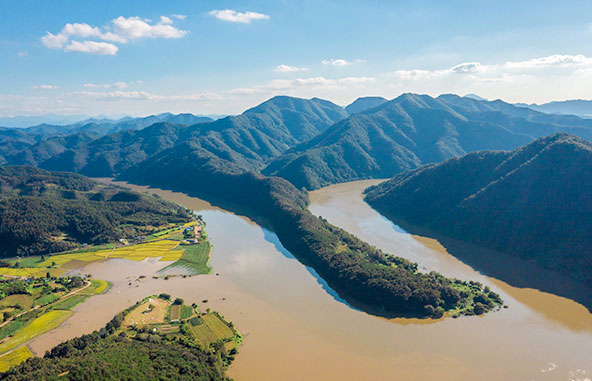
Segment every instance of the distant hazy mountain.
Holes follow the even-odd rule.
[[[80,144],[88,142],[101,136],[126,130],[140,130],[155,123],[164,122],[183,125],[191,125],[213,121],[209,118],[187,114],[175,114],[167,113],[139,118],[126,117],[116,121],[105,119],[91,119],[68,125],[58,125],[42,124],[25,128],[0,128],[0,142],[4,144],[0,145],[0,164],[29,165],[38,165],[51,157],[70,149],[80,148]]]
[[[88,116],[80,115],[68,115],[46,114],[48,115],[34,116],[22,116],[0,117],[0,126],[11,128],[22,128],[42,124],[66,125],[79,122],[88,118]]]
[[[527,107],[540,112],[556,114],[568,114],[588,118],[592,118],[592,100],[567,100],[565,101],[555,101],[539,105],[535,104],[517,104],[518,106]]]
[[[401,174],[386,182],[369,189],[366,198],[369,203],[387,216],[448,236],[499,250],[529,260],[592,285],[592,178],[592,143],[568,134],[556,134],[535,141],[528,145],[510,152],[479,152],[446,161],[440,164],[432,164]]]
[[[490,102],[452,95],[443,95],[435,99],[426,95],[405,94],[380,106],[353,115],[337,123],[309,141],[295,147],[276,159],[264,170],[264,174],[284,177],[297,186],[313,189],[334,183],[366,178],[385,178],[430,162],[438,162],[473,151],[488,149],[514,149],[539,137],[562,131],[592,139],[592,121],[572,116],[550,115],[519,107],[498,100]]]
[[[345,109],[349,115],[360,112],[379,106],[388,101],[388,100],[382,97],[362,97],[357,99],[349,105],[345,107]]]
[[[231,116],[208,123],[202,123],[188,126],[166,123],[157,123],[141,130],[130,129],[107,135],[76,148],[65,150],[59,154],[39,163],[42,168],[80,172],[92,176],[109,176],[119,173],[143,161],[149,157],[183,142],[190,141],[192,147],[206,157],[214,157],[244,170],[259,170],[270,160],[276,157],[289,148],[316,135],[338,120],[347,116],[342,108],[330,102],[318,99],[309,100],[287,97],[275,97],[237,116]]]

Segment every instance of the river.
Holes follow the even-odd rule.
[[[281,244],[275,234],[245,218],[217,208],[202,200],[179,193],[130,185],[134,190],[151,192],[199,212],[204,217],[213,247],[211,262],[213,274],[187,278],[151,279],[164,263],[155,261],[136,262],[116,259],[88,264],[79,271],[113,282],[110,292],[92,298],[75,308],[75,314],[60,327],[35,339],[30,346],[35,353],[40,354],[62,341],[100,328],[118,312],[145,296],[155,293],[166,292],[189,303],[196,302],[201,309],[211,308],[219,311],[236,325],[245,338],[239,354],[227,374],[237,380],[409,380],[416,379],[485,380],[583,380],[592,377],[592,315],[579,303],[536,290],[512,287],[499,280],[482,275],[450,255],[437,241],[408,234],[384,218],[363,202],[362,190],[377,181],[360,181],[331,186],[311,193],[311,212],[321,216],[383,250],[414,260],[426,271],[436,270],[450,276],[481,281],[503,296],[508,308],[479,317],[433,320],[401,319],[384,319],[356,310],[340,299],[313,270],[302,265]]]

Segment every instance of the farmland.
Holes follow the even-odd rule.
[[[11,267],[0,267],[0,276],[17,277],[43,277],[49,272],[51,276],[61,276],[67,271],[84,265],[90,262],[111,259],[121,259],[139,261],[156,258],[164,262],[175,262],[162,269],[182,269],[184,274],[188,273],[193,275],[210,273],[211,269],[208,265],[211,248],[207,235],[202,228],[204,224],[202,220],[170,226],[130,245],[125,239],[123,243],[102,245],[59,254],[20,258],[13,258],[6,261]],[[196,225],[200,224],[196,230]],[[199,236],[195,235],[195,230]]]
[[[228,342],[233,340],[236,336],[236,332],[218,313],[209,313],[192,320],[190,322],[190,330],[196,340],[200,342],[205,348],[216,342]]]
[[[67,277],[65,278],[49,278],[7,279],[0,281],[0,353],[7,353],[0,357],[0,368],[16,365],[19,360],[23,361],[30,356],[26,356],[29,350],[25,345],[33,338],[55,328],[73,314],[72,308],[81,303],[91,296],[106,291],[109,286],[107,282],[99,280],[85,280],[79,277]]]
[[[17,365],[24,361],[33,356],[30,350],[25,346],[24,346],[10,352],[0,356],[0,372],[4,372],[12,367]]]
[[[72,315],[73,311],[59,310],[53,310],[45,313],[32,321],[31,323],[20,330],[8,340],[1,344],[0,345],[0,352],[5,352],[18,346],[28,341],[34,337],[46,332],[56,327]]]
[[[171,303],[170,295],[163,294],[148,297],[116,315],[104,328],[60,344],[49,351],[43,358],[22,362],[32,355],[25,346],[0,358],[0,369],[9,371],[1,375],[5,379],[92,379],[147,379],[227,380],[223,373],[236,356],[240,335],[235,330],[231,330],[233,337],[211,337],[211,343],[205,344],[197,340],[188,326],[190,320],[204,317],[208,323],[202,324],[203,328],[213,326],[212,332],[221,333],[220,327],[232,327],[231,323],[224,322],[222,317],[214,314],[199,314],[195,306],[186,306],[180,298]],[[190,319],[171,323],[168,316],[174,306],[181,316],[185,310],[191,312]],[[141,320],[145,320],[145,324],[130,324]],[[219,323],[211,319],[219,319]]]
[[[190,306],[184,305],[182,300],[178,299],[172,304],[168,295],[162,293],[161,296],[153,296],[146,298],[127,311],[122,327],[138,332],[157,332],[169,338],[185,336],[189,336],[204,348],[210,348],[214,345],[219,345],[230,351],[236,348],[241,343],[241,337],[237,330],[218,313],[214,312],[199,313],[196,305]]]

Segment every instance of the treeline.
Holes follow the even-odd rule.
[[[121,238],[127,238],[146,234],[155,227],[190,220],[190,215],[186,210],[174,204],[152,196],[141,194],[99,184],[92,180],[76,174],[49,172],[34,168],[17,166],[19,167],[0,167],[0,257],[24,256],[60,252],[74,248],[84,243],[91,244],[98,244],[116,241]]]
[[[284,246],[302,261],[311,266],[343,297],[354,303],[363,305],[373,310],[388,313],[440,317],[444,311],[456,308],[477,294],[483,296],[488,311],[502,302],[495,293],[477,290],[471,295],[462,295],[458,290],[467,284],[449,279],[435,273],[426,274],[418,273],[416,265],[404,259],[386,254],[346,232],[311,214],[307,209],[308,201],[307,193],[298,190],[286,180],[249,173],[237,174],[229,173],[219,167],[207,157],[203,157],[188,145],[176,148],[172,153],[157,156],[142,166],[134,168],[123,175],[124,180],[178,190],[216,202],[226,207],[245,214],[273,228]]]
[[[126,332],[116,333],[123,320],[123,314],[118,314],[105,328],[87,335],[72,339],[60,344],[47,352],[43,358],[34,357],[0,375],[1,380],[114,380],[227,380],[224,374],[223,351],[206,351],[190,340],[183,338],[176,340],[162,340],[158,342],[142,341],[127,337]]]

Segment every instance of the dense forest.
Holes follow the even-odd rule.
[[[34,357],[0,375],[2,380],[116,380],[227,380],[224,374],[225,364],[228,360],[223,350],[216,351],[205,350],[193,341],[186,338],[175,340],[163,340],[159,335],[148,335],[149,340],[140,340],[141,336],[128,337],[125,332],[117,332],[123,321],[124,314],[118,314],[104,329],[63,342],[47,352],[43,358]]]
[[[274,230],[284,246],[305,263],[311,266],[341,295],[352,302],[379,313],[439,317],[447,310],[457,310],[467,314],[482,313],[501,305],[498,295],[488,290],[483,290],[481,285],[449,279],[435,273],[426,274],[417,272],[417,265],[402,258],[391,256],[371,246],[348,233],[311,214],[307,209],[308,199],[306,192],[300,191],[284,179],[266,177],[253,173],[235,174],[229,164],[224,166],[207,156],[200,156],[200,150],[193,150],[192,144],[184,144],[157,155],[143,165],[135,167],[122,175],[122,179],[138,183],[174,189],[211,200],[231,209],[245,214],[261,222]],[[191,172],[191,176],[183,175]]]
[[[74,248],[84,244],[99,244],[146,234],[157,227],[190,220],[190,214],[184,209],[174,204],[152,196],[128,191],[118,187],[103,185],[78,174],[59,172],[50,172],[32,167],[20,166],[6,166],[0,168],[0,257],[23,256],[59,252]]]
[[[592,286],[592,234],[592,144],[583,139],[565,134],[555,134],[510,152],[480,152],[449,160],[443,163],[430,165],[399,175],[388,181],[368,189],[366,199],[371,205],[388,217],[422,227],[441,234],[505,252],[536,263]]]

